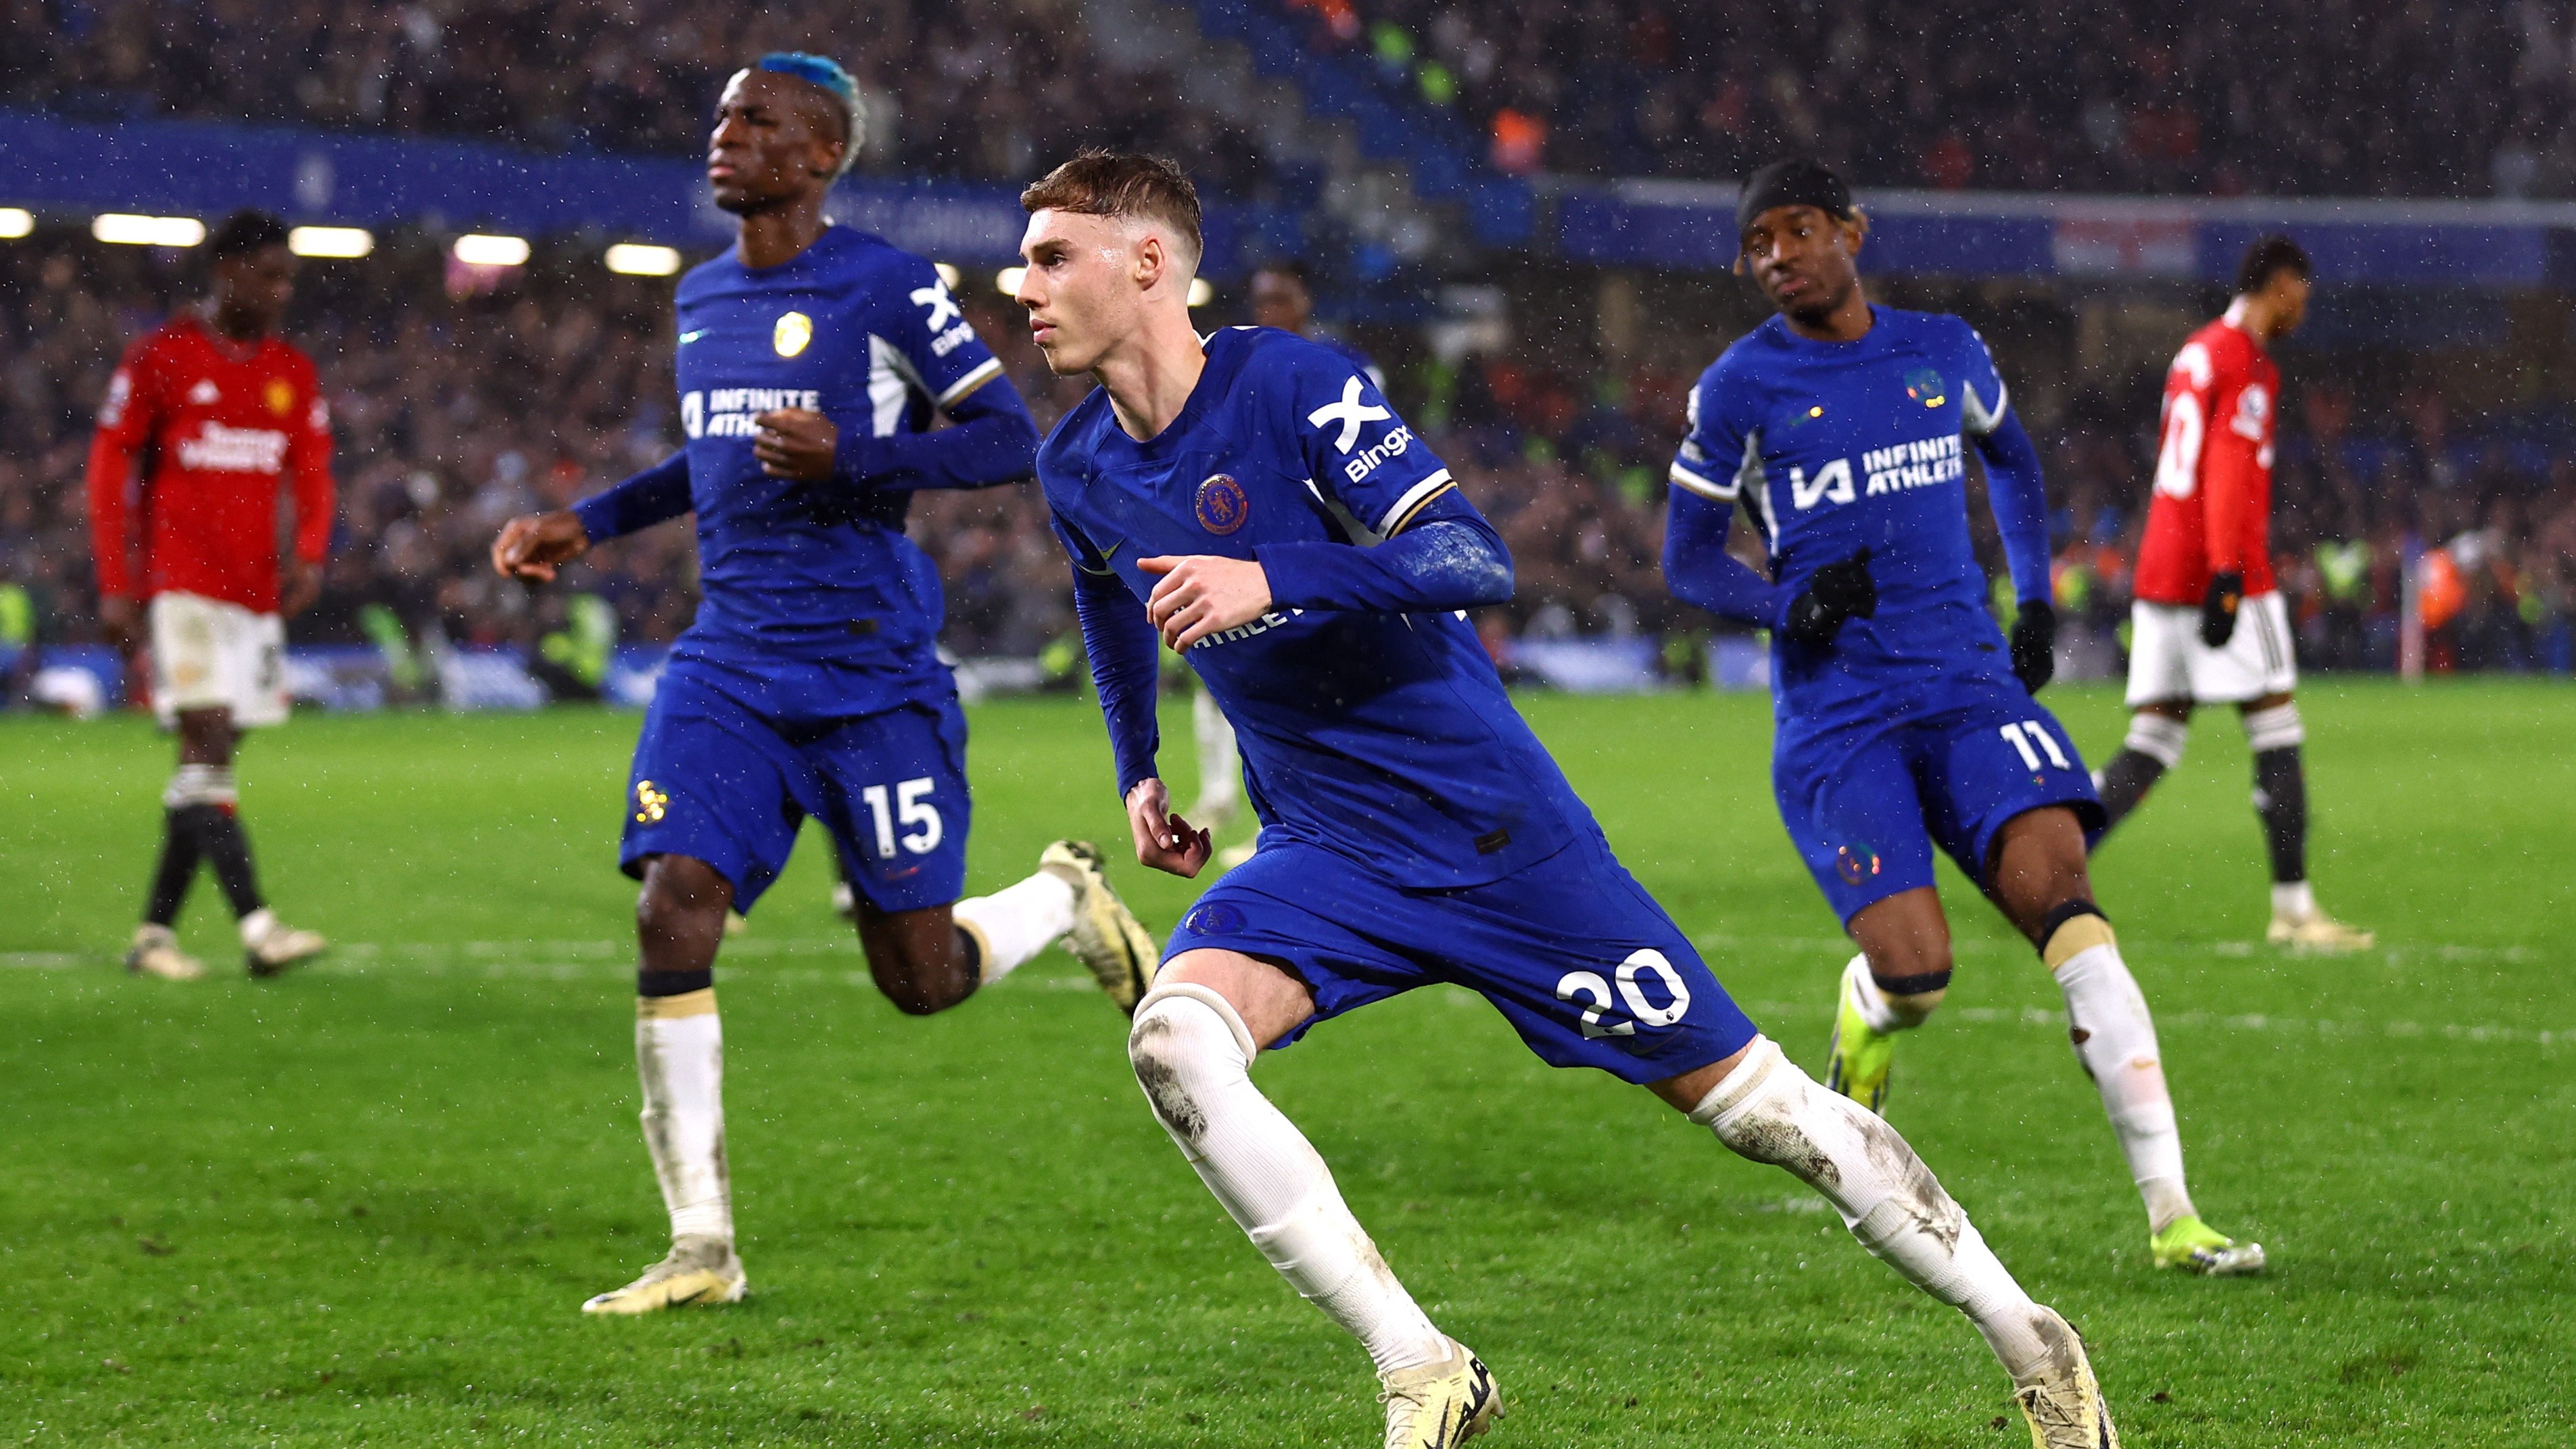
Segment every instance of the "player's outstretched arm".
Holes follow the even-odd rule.
[[[551,583],[561,565],[581,556],[592,543],[618,537],[684,514],[692,507],[686,453],[679,453],[566,510],[517,517],[507,522],[492,547],[492,565],[504,576]]]
[[[1473,505],[1452,487],[1421,505],[1395,535],[1368,549],[1339,543],[1291,542],[1262,545],[1255,551],[1275,603],[1294,608],[1412,613],[1436,613],[1508,602],[1514,590],[1513,564],[1504,541]]]
[[[510,519],[496,537],[491,553],[494,569],[503,576],[534,582],[553,582],[561,565],[585,553],[590,541],[577,515],[568,509],[548,513],[524,515]]]
[[[870,488],[906,491],[936,489],[979,489],[1024,481],[1033,476],[1040,433],[1015,387],[998,375],[941,409],[953,425],[937,431],[858,439],[846,450],[840,472]]]
[[[1782,602],[1774,585],[1726,549],[1735,505],[1709,499],[1688,488],[1672,489],[1662,564],[1673,597],[1721,617],[1758,628],[1779,628]]]

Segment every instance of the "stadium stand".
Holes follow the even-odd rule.
[[[484,553],[500,519],[590,493],[675,446],[667,370],[668,283],[606,277],[571,254],[545,251],[506,286],[456,270],[426,241],[396,239],[364,262],[311,266],[290,330],[319,360],[336,415],[343,508],[324,603],[292,628],[298,644],[364,643],[368,606],[387,609],[417,643],[537,645],[580,594],[608,601],[624,641],[668,641],[691,614],[687,530],[665,529],[602,550],[574,570],[565,589],[534,593],[492,577]],[[2466,426],[2437,392],[2389,388],[2322,352],[2293,361],[2276,538],[2311,666],[2389,669],[2395,659],[2400,560],[2427,546],[2437,554],[2425,600],[2434,668],[2567,668],[2576,596],[2576,466],[2495,418]],[[1514,349],[1445,361],[1384,337],[1398,400],[1497,522],[1519,563],[1519,597],[1485,626],[1506,661],[1520,643],[1579,636],[1665,641],[1668,667],[1693,670],[1708,621],[1669,601],[1658,574],[1665,465],[1681,426],[1696,334],[1642,360],[1605,365],[1580,347],[1543,359]],[[18,441],[0,457],[0,580],[22,589],[40,642],[86,642],[95,629],[79,479],[92,409],[124,344],[191,289],[189,260],[52,231],[0,248],[0,433]],[[2107,651],[2124,611],[2153,438],[2154,372],[2031,407],[2051,469],[2061,599]],[[940,561],[950,595],[949,647],[960,656],[1038,657],[1071,628],[1065,574],[1033,488],[922,498],[912,528]],[[1046,425],[1079,398],[1084,384],[1051,379],[1000,296],[973,287],[965,301]],[[2067,373],[2065,327],[2014,327],[1998,318],[2005,368],[2018,375]]]
[[[1196,7],[1208,32],[1260,44],[1266,11],[1319,56],[1348,58],[1406,108],[1457,117],[1501,171],[1724,179],[1791,148],[1845,161],[1864,185],[2083,191],[2445,196],[2576,196],[2576,40],[2545,5],[2366,5],[2320,0],[2190,15],[2134,0],[2082,9],[2022,0],[1779,8],[1734,0],[1684,7],[1662,0],[1556,0],[1483,8],[1413,0],[1211,0]],[[0,9],[0,102],[92,117],[172,116],[483,137],[543,149],[689,153],[716,87],[743,54],[807,46],[841,55],[867,82],[874,130],[866,166],[913,175],[1022,180],[1077,140],[1173,148],[1227,195],[1310,199],[1321,167],[1294,162],[1279,137],[1192,102],[1204,93],[1162,72],[1114,89],[1067,85],[1101,63],[1079,10],[1004,0],[905,0],[864,9],[796,4],[723,13],[667,0],[484,0],[449,7],[358,1],[280,8],[116,0],[71,7],[20,0]],[[1316,108],[1340,105],[1326,76],[1298,75]]]
[[[2188,10],[2131,0],[2083,7],[2029,0],[1872,0],[1836,6],[1776,6],[1744,0],[1538,0],[1506,6],[1463,6],[1436,0],[1272,0],[1317,53],[1361,56],[1389,96],[1454,112],[1486,133],[1492,163],[1507,172],[1732,179],[1792,149],[1843,162],[1864,186],[2068,191],[2444,196],[2576,195],[2569,28],[2553,6],[2373,4],[2326,0]]]
[[[1180,100],[1190,89],[1159,73],[1118,88],[1070,84],[1101,66],[1080,11],[989,0],[903,0],[860,7],[802,4],[727,10],[662,0],[475,0],[461,5],[414,5],[375,0],[287,7],[115,0],[66,7],[16,0],[0,9],[0,102],[103,120],[176,117],[482,138],[535,149],[692,154],[700,150],[715,93],[743,57],[774,49],[814,49],[843,59],[865,84],[871,131],[863,168],[915,176],[1024,180],[1078,143],[1152,145],[1186,156],[1206,184],[1231,197],[1263,200],[1284,185],[1308,200],[1320,174],[1272,152],[1282,140]]]

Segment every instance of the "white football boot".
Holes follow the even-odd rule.
[[[712,1235],[684,1235],[676,1239],[669,1253],[633,1282],[621,1288],[592,1297],[581,1305],[585,1314],[637,1315],[682,1306],[715,1306],[742,1301],[748,1291],[746,1274],[729,1241]]]
[[[246,926],[244,943],[247,969],[253,977],[271,977],[326,950],[327,942],[318,933],[289,926],[265,910],[255,914],[267,918],[256,927]]]
[[[1449,1356],[1440,1362],[1381,1376],[1382,1390],[1379,1397],[1386,1410],[1384,1449],[1451,1449],[1487,1431],[1504,1413],[1503,1397],[1490,1371],[1472,1352],[1454,1340],[1447,1340]]]
[[[1041,855],[1040,869],[1066,881],[1075,892],[1073,929],[1063,938],[1067,949],[1086,966],[1119,1009],[1132,1016],[1159,965],[1159,945],[1118,896],[1105,877],[1101,853],[1088,842],[1060,840],[1048,845]]]
[[[125,968],[131,974],[152,976],[167,980],[186,981],[199,979],[205,974],[202,964],[179,948],[175,934],[169,927],[147,923],[138,927],[124,961]]]
[[[2079,1335],[2053,1310],[2042,1307],[2039,1331],[2051,1351],[2046,1362],[2032,1374],[2015,1379],[2015,1398],[2031,1430],[2034,1449],[2119,1449],[2120,1440]]]
[[[2320,911],[2313,911],[2301,918],[2275,913],[2267,930],[2267,942],[2272,945],[2286,947],[2295,953],[2336,954],[2370,949],[2375,943],[2375,933],[2337,921]]]

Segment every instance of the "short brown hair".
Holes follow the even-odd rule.
[[[1202,254],[1201,207],[1194,185],[1175,162],[1159,156],[1089,148],[1024,189],[1020,199],[1024,210],[1032,214],[1045,209],[1108,217],[1144,217],[1170,225],[1187,244],[1193,266]]]

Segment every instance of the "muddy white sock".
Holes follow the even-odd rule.
[[[1757,1037],[1741,1063],[1689,1113],[1692,1121],[1711,1128],[1722,1143],[1746,1158],[1783,1167],[1827,1198],[1863,1247],[1931,1295],[1965,1313],[2016,1380],[2043,1365],[2049,1352],[2039,1330],[2040,1311],[1987,1246],[1972,1223],[1893,1128],[1853,1102],[1816,1084],[1766,1037]]]
[[[639,997],[635,1045],[643,1094],[642,1125],[675,1239],[685,1235],[711,1235],[731,1243],[734,1233],[723,1132],[721,1027],[712,987],[671,996]]]
[[[2284,884],[2276,884],[2271,887],[2271,899],[2273,914],[2277,917],[2295,921],[2303,921],[2317,912],[2311,884],[2302,880]]]
[[[1069,882],[1044,870],[990,895],[960,900],[952,909],[952,919],[973,936],[981,952],[981,979],[986,985],[996,981],[1044,950],[1047,945],[1073,929],[1076,892]]]
[[[1344,1203],[1325,1163],[1303,1136],[1248,1080],[1254,1048],[1248,1032],[1225,999],[1206,987],[1184,984],[1156,988],[1140,1005],[1131,1035],[1130,1058],[1155,1114],[1223,1207],[1289,1284],[1360,1341],[1381,1375],[1445,1358],[1448,1345],[1389,1268]]]
[[[2065,996],[2075,1051],[2087,1074],[2094,1080],[2156,1232],[2194,1210],[2186,1185],[2177,1123],[2148,1006],[2120,954],[2108,921],[2097,915],[2076,915],[2058,926],[2043,947],[2043,955]]]

